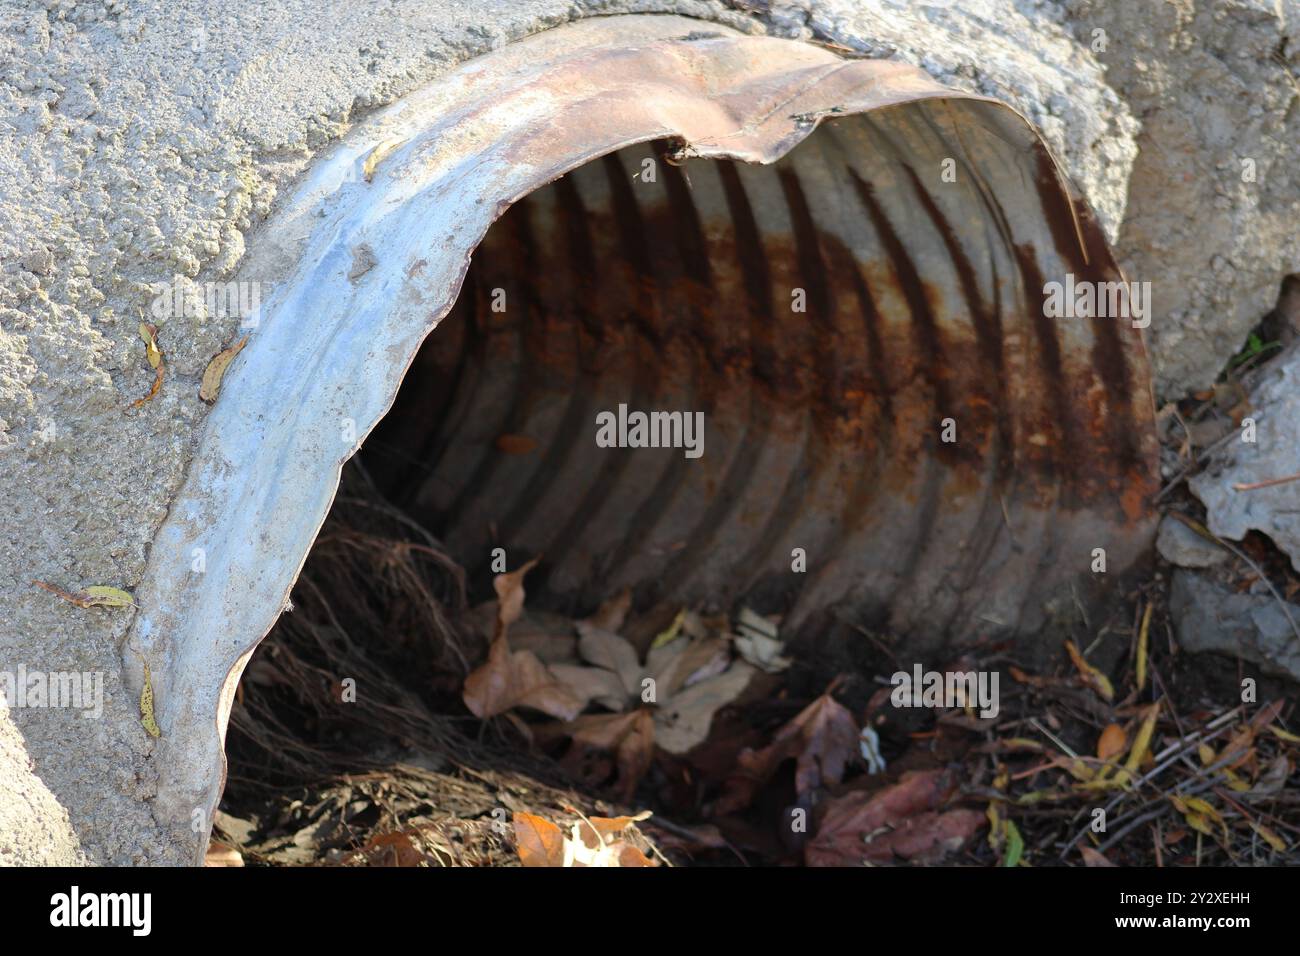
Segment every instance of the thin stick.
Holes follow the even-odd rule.
[[[1234,483],[1232,487],[1237,491],[1248,491],[1271,487],[1292,482],[1300,479],[1300,473],[1279,478],[1269,479],[1257,482],[1247,483]]]

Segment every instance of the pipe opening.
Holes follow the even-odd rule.
[[[384,768],[447,753],[457,766],[489,767],[481,750],[464,751],[454,724],[466,676],[482,658],[493,629],[464,609],[492,598],[495,575],[539,559],[527,581],[530,639],[550,639],[622,592],[632,595],[625,637],[641,656],[681,610],[736,616],[742,607],[775,619],[799,662],[782,681],[800,699],[814,699],[836,675],[890,672],[894,649],[926,661],[953,640],[1031,634],[1045,618],[1044,597],[1086,575],[1090,545],[1109,541],[1121,566],[1143,541],[1143,523],[1127,514],[1123,491],[1149,482],[1140,428],[1146,414],[1131,384],[1144,373],[1113,324],[1054,325],[1040,320],[1043,279],[1069,269],[1098,280],[1118,275],[1092,220],[1040,163],[1031,193],[1004,155],[1011,146],[978,124],[957,136],[943,109],[923,103],[825,124],[773,165],[679,159],[670,141],[645,142],[598,158],[512,203],[475,249],[455,304],[418,351],[392,406],[345,469],[340,493],[293,595],[303,610],[284,617],[252,659],[244,681],[261,685],[250,708],[232,710],[229,807],[243,805],[271,777],[281,786],[303,781],[326,749],[336,771],[341,754]],[[361,720],[334,706],[345,672],[387,689]],[[535,783],[554,770],[498,749],[492,759]],[[931,174],[949,154],[961,157],[966,177],[953,185]],[[491,813],[497,796],[483,795],[456,811],[470,817]],[[875,689],[863,680],[840,696],[861,708]],[[414,804],[415,815],[447,811],[445,793]],[[320,686],[321,702],[285,687],[300,681]]]
[[[749,166],[728,161],[675,164],[665,141],[623,150],[581,168],[512,205],[476,250],[455,309],[422,347],[392,409],[363,447],[360,458],[386,497],[436,533],[469,572],[474,592],[490,595],[494,548],[504,548],[510,567],[543,556],[529,584],[538,605],[569,614],[585,614],[611,594],[629,588],[639,609],[694,603],[717,612],[741,599],[769,613],[789,613],[808,576],[791,570],[796,548],[822,555],[837,548],[855,520],[853,496],[884,451],[890,388],[880,324],[858,256],[847,241],[816,224],[834,213],[835,197],[822,195],[836,145],[817,136],[775,167]],[[914,363],[910,343],[895,340],[894,374]],[[675,447],[603,447],[609,439]]]

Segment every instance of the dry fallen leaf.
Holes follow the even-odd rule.
[[[128,592],[117,588],[105,586],[92,586],[79,593],[69,592],[41,580],[33,580],[33,584],[53,593],[64,600],[81,608],[104,607],[136,607],[133,596]]]
[[[1271,848],[1280,853],[1286,852],[1288,848],[1284,839],[1280,837],[1277,833],[1266,826],[1253,821],[1251,824],[1253,830],[1263,839],[1268,843]]]
[[[897,783],[874,792],[856,791],[828,801],[815,836],[806,846],[805,859],[808,866],[855,866],[865,863],[890,863],[900,859],[926,863],[935,862],[958,848],[987,823],[985,814],[973,809],[938,810],[951,788],[948,776],[941,771],[906,772]]]
[[[1147,708],[1124,767],[1115,775],[1115,782],[1126,786],[1137,771],[1148,754],[1153,733],[1160,709],[1160,705],[1157,701]]]
[[[497,575],[494,579],[493,585],[498,598],[497,623],[497,636],[502,635],[508,627],[518,619],[522,613],[526,594],[523,583],[525,575],[539,563],[540,557],[533,559],[514,571]]]
[[[1108,761],[1118,756],[1124,751],[1126,744],[1126,736],[1122,726],[1112,723],[1105,728],[1098,741],[1097,748],[1097,757],[1103,761]]]
[[[244,867],[243,855],[235,848],[212,839],[206,852],[204,864],[205,867]]]
[[[707,739],[714,715],[723,707],[735,700],[747,687],[755,672],[751,666],[741,661],[736,661],[721,674],[691,685],[675,693],[654,712],[655,742],[666,751],[676,754],[685,754]]]
[[[1068,654],[1084,682],[1106,701],[1114,701],[1114,689],[1108,677],[1099,669],[1088,663],[1072,641],[1067,640],[1065,644]]]
[[[247,343],[249,336],[244,336],[237,343],[220,351],[211,359],[203,373],[199,395],[204,402],[210,404],[216,401],[220,390],[222,380],[229,365]]]
[[[1086,867],[1109,868],[1117,866],[1100,852],[1090,847],[1084,846],[1079,848]]]
[[[155,719],[154,706],[154,698],[150,668],[147,661],[143,661],[143,684],[139,703],[140,707],[142,725],[148,734],[155,738],[160,738],[160,729]]]
[[[681,637],[650,651],[644,668],[630,642],[585,620],[577,623],[579,655],[591,666],[555,665],[551,671],[585,704],[591,700],[617,712],[654,703],[652,743],[672,753],[685,753],[706,740],[715,713],[738,697],[748,685],[756,670],[742,661],[732,659],[727,641],[715,637],[698,640]]]
[[[367,155],[364,161],[362,170],[364,179],[368,183],[372,181],[375,170],[382,161],[395,150],[406,142],[406,138],[398,138],[384,141],[375,146]]]
[[[647,867],[655,865],[635,846],[618,838],[639,821],[647,818],[650,814],[610,819],[597,817],[585,818],[572,824],[567,835],[559,826],[538,816],[517,812],[514,816],[516,843],[522,865],[526,867]]]
[[[573,720],[587,703],[580,698],[530,651],[511,652],[504,631],[491,644],[487,661],[468,675],[464,683],[463,700],[471,712],[484,719],[502,714],[516,707],[527,707],[563,720]]]
[[[140,407],[154,398],[160,390],[165,373],[162,354],[157,343],[157,326],[142,322],[139,326],[139,332],[146,345],[146,357],[149,364],[155,371],[155,376],[149,392],[143,397],[134,401],[130,407],[134,409]]]
[[[562,726],[550,728],[548,733],[571,738],[572,745],[561,761],[574,775],[594,785],[601,785],[610,774],[608,761],[592,760],[603,754],[614,755],[618,791],[624,800],[630,801],[641,779],[648,770],[653,759],[655,740],[655,722],[651,711],[645,707],[624,714],[604,714],[584,715]]]
[[[516,846],[523,867],[557,867],[563,865],[564,853],[564,835],[559,826],[539,816],[518,812],[513,815]]]
[[[737,761],[738,773],[728,780],[726,791],[718,803],[722,812],[733,812],[748,806],[757,791],[785,760],[796,759],[796,792],[801,796],[826,785],[840,782],[848,762],[859,752],[859,728],[851,712],[827,693],[814,701],[777,733],[771,745],[761,751],[744,750]]]

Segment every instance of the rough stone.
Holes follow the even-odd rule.
[[[1300,639],[1296,631],[1296,622],[1300,622],[1300,606],[1282,602],[1270,594],[1261,595],[1233,593],[1195,572],[1180,570],[1174,573],[1171,586],[1170,609],[1178,642],[1184,650],[1194,653],[1209,652],[1239,657],[1257,666],[1265,673],[1300,681]]]
[[[1151,282],[1155,314],[1149,333],[1157,392],[1172,399],[1208,386],[1277,300],[1282,279],[1300,269],[1300,83],[1300,0],[1160,0],[1066,0],[1061,4],[1026,1],[1020,7],[1058,15],[1082,44],[1094,45],[1103,29],[1107,48],[1094,54],[1105,67],[1107,80],[1142,123],[1117,250],[1130,280]]]
[[[1300,349],[1293,349],[1273,362],[1251,396],[1251,417],[1255,423],[1255,441],[1233,440],[1207,464],[1206,468],[1189,482],[1191,490],[1206,505],[1208,529],[1220,537],[1238,541],[1253,529],[1269,537],[1290,559],[1293,567],[1300,572],[1300,479],[1251,490],[1238,490],[1234,485],[1249,484],[1300,475],[1300,444],[1297,440],[1297,424],[1300,420]]]
[[[1165,516],[1159,525],[1156,543],[1158,552],[1167,561],[1176,566],[1187,568],[1207,568],[1223,564],[1230,555],[1227,551],[1203,537],[1177,518]]]

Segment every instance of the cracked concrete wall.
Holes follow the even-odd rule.
[[[863,56],[895,56],[919,65],[950,85],[999,97],[1037,123],[1139,274],[1147,246],[1198,262],[1215,238],[1196,234],[1191,254],[1160,232],[1165,221],[1128,188],[1134,162],[1143,170],[1139,125],[1104,73],[1138,95],[1139,115],[1173,95],[1168,84],[1148,96],[1140,80],[1074,38],[1089,35],[1091,20],[1121,19],[1117,4],[976,0],[873,0],[802,3],[674,0],[409,0],[343,5],[326,0],[110,0],[100,3],[12,0],[0,12],[0,503],[0,671],[17,669],[103,673],[103,717],[88,721],[72,710],[14,707],[0,717],[0,862],[173,863],[181,858],[149,814],[157,773],[151,762],[154,742],[141,727],[137,700],[123,686],[120,644],[134,611],[77,608],[30,584],[36,578],[73,591],[95,583],[132,589],[187,466],[193,440],[207,410],[196,394],[203,367],[233,334],[238,319],[204,314],[198,283],[229,277],[281,191],[362,114],[436,78],[456,63],[515,39],[586,15],[673,11],[752,32],[828,41]],[[158,293],[175,282],[191,300],[186,313],[159,324],[167,376],[156,399],[132,411],[153,380],[136,327]],[[1232,19],[1216,36],[1243,30],[1255,50],[1280,18]],[[1156,355],[1161,368],[1191,375],[1193,362]],[[1156,34],[1151,61],[1163,64],[1167,33]],[[1228,109],[1220,122],[1247,124],[1247,112]],[[1169,229],[1186,229],[1186,209]],[[1213,70],[1186,81],[1215,80]],[[1178,340],[1162,331],[1156,345]]]
[[[1300,0],[1164,0],[1155,4],[1130,0],[1067,0],[1060,10],[1080,42],[1089,42],[1093,28],[1107,31],[1107,50],[1096,57],[1106,66],[1108,81],[1123,97],[1142,125],[1117,252],[1130,278],[1152,281],[1156,315],[1149,332],[1157,390],[1170,400],[1209,385],[1278,298],[1282,278],[1300,271],[1300,48]]]

